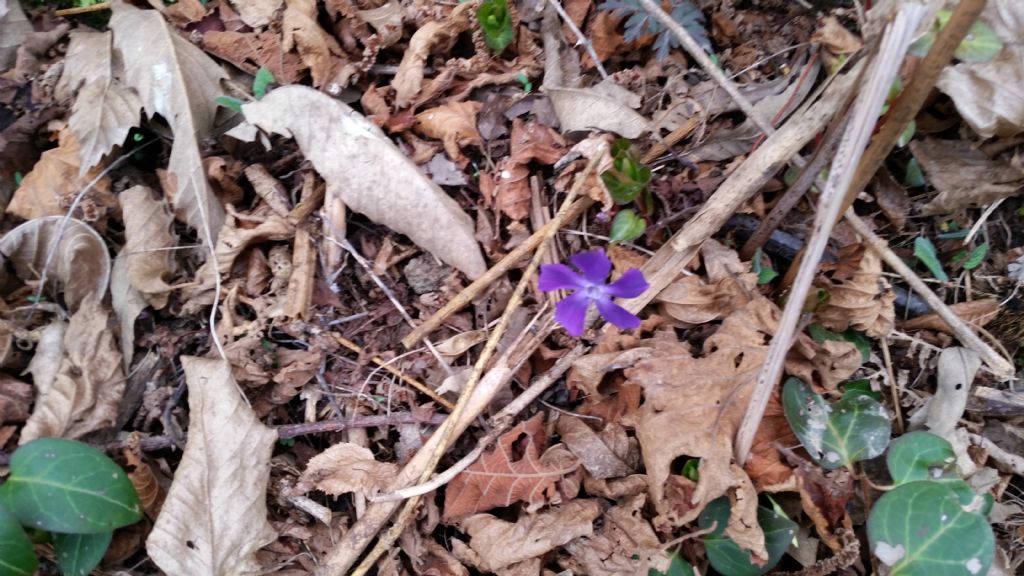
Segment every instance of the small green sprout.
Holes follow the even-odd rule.
[[[255,76],[253,81],[252,88],[253,95],[256,100],[261,100],[266,94],[270,84],[276,83],[276,80],[272,73],[265,67],[260,67]]]
[[[761,248],[757,248],[754,254],[752,264],[752,271],[758,276],[757,283],[760,285],[768,284],[778,276],[778,272],[773,269],[771,262],[763,253]]]
[[[484,0],[476,11],[476,15],[482,31],[486,45],[491,49],[500,54],[513,41],[514,33],[511,16],[506,0]]]
[[[935,278],[943,282],[948,282],[949,278],[943,268],[938,256],[937,250],[931,240],[924,236],[920,236],[915,239],[914,247],[914,256],[925,265]]]

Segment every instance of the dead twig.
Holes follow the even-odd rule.
[[[58,17],[63,17],[88,13],[91,13],[110,9],[112,4],[109,0],[105,2],[100,2],[87,6],[81,6],[57,10],[53,13]]]
[[[410,377],[381,358],[377,356],[371,356],[370,360],[386,371],[397,377],[407,384],[420,391],[449,410],[453,409],[454,405],[449,401],[440,396],[426,385]],[[341,345],[356,353],[361,355],[365,352],[363,348],[354,342],[336,333],[331,336]]]

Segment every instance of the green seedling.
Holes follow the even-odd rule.
[[[757,283],[760,285],[768,284],[778,276],[778,272],[774,270],[771,264],[771,260],[764,255],[761,248],[757,248],[753,256],[752,265],[752,270],[757,276]]]
[[[506,0],[484,0],[477,9],[476,15],[482,31],[485,43],[489,48],[500,54],[512,41],[514,37],[511,15],[508,9]]]
[[[220,106],[225,107],[237,113],[241,113],[242,111],[241,107],[243,103],[241,100],[227,96],[218,96],[214,101]]]
[[[988,253],[988,243],[983,243],[969,251],[963,250],[959,252],[950,259],[950,264],[954,266],[960,265],[965,270],[972,270],[981,265]]]
[[[949,278],[939,260],[937,250],[931,240],[923,236],[915,238],[914,249],[914,254],[917,259],[925,265],[936,279],[944,282],[948,282]]]
[[[632,148],[631,142],[620,138],[611,146],[612,168],[603,172],[601,178],[612,198],[617,204],[622,205],[635,202],[644,214],[649,214],[653,204],[653,199],[648,186],[651,179],[651,169],[642,164]],[[613,221],[611,235],[612,242],[628,242],[641,236],[646,228],[645,219],[633,210],[627,209],[618,213]]]
[[[646,226],[644,219],[631,209],[626,209],[619,212],[613,220],[610,235],[611,242],[615,243],[630,242],[640,237],[645,230]]]
[[[22,527],[50,532],[58,562],[64,575],[86,575],[98,564],[110,543],[114,529],[135,523],[141,518],[141,507],[135,490],[124,471],[98,450],[76,441],[56,438],[42,438],[30,442],[18,448],[11,457],[9,477],[0,488],[0,574],[32,574],[38,563],[33,551],[31,542]]]
[[[714,526],[714,530],[703,537],[708,560],[718,573],[733,576],[759,576],[768,572],[776,566],[796,535],[797,525],[787,517],[773,509],[759,506],[757,510],[758,523],[764,532],[765,544],[768,554],[767,562],[760,566],[751,562],[749,553],[724,534],[730,515],[730,506],[728,497],[721,497],[709,503],[702,512],[698,520],[699,527],[704,531]]]
[[[265,67],[260,67],[255,76],[253,81],[252,88],[253,95],[256,100],[261,100],[266,94],[270,84],[276,83],[276,80],[271,72]]]
[[[912,158],[908,162],[904,173],[903,182],[907,187],[914,188],[925,186],[925,179],[924,174],[916,158]]]

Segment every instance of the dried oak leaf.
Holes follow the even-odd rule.
[[[306,66],[298,55],[283,49],[280,35],[269,31],[258,32],[209,31],[203,35],[203,47],[210,53],[231,63],[250,74],[255,74],[260,67],[264,67],[271,72],[278,83],[285,85],[298,82],[301,78]]]
[[[830,282],[827,288],[829,295],[828,301],[814,311],[819,322],[827,328],[841,332],[851,327],[864,332],[871,338],[885,337],[893,329],[895,322],[895,294],[883,276],[880,257],[872,250],[865,250],[857,267],[847,279]]]
[[[910,146],[911,151],[922,167],[930,182],[940,193],[922,209],[922,213],[928,215],[954,212],[962,208],[990,204],[996,201],[1020,193],[1024,184],[1024,170],[1004,160],[991,159],[966,140],[954,140],[925,139],[911,141]]]
[[[121,253],[125,255],[127,278],[132,287],[138,291],[154,309],[162,309],[167,303],[169,293],[173,288],[168,282],[175,275],[177,268],[172,249],[178,245],[178,238],[172,231],[173,218],[163,198],[156,198],[149,187],[139,185],[124,191],[119,195],[125,226],[125,245]]]
[[[310,460],[297,485],[297,489],[304,492],[314,488],[335,496],[352,492],[365,496],[372,496],[386,489],[396,476],[399,467],[395,464],[377,461],[370,449],[352,443],[342,442],[332,446]]]
[[[462,164],[469,160],[462,153],[462,147],[469,145],[482,146],[482,139],[477,127],[477,116],[483,104],[479,102],[467,101],[463,102],[453,102],[426,110],[416,115],[416,130],[426,137],[442,140],[446,152],[451,159]]]
[[[513,220],[521,220],[529,215],[532,193],[528,182],[529,170],[528,163],[534,161],[549,165],[558,161],[565,153],[567,148],[565,140],[554,130],[535,121],[524,122],[518,118],[514,119],[510,141],[510,154],[498,163],[494,180],[494,188],[491,193],[498,208]]]
[[[345,54],[338,42],[321,27],[318,21],[318,9],[316,0],[286,0],[287,5],[282,20],[283,50],[288,52],[295,48],[303,62],[310,69],[315,87],[325,87],[333,83],[344,86],[346,80],[339,77],[346,59]]]
[[[412,35],[391,85],[395,92],[394,106],[399,109],[407,107],[421,91],[424,77],[424,70],[427,58],[433,52],[443,52],[450,49],[461,33],[469,29],[474,7],[463,2],[457,5],[449,14],[446,21],[434,21],[425,23]]]
[[[124,59],[125,84],[138,91],[148,117],[162,116],[169,123],[174,136],[168,167],[174,181],[173,204],[186,224],[197,230],[204,243],[214,244],[224,222],[225,212],[221,203],[214,195],[206,179],[199,148],[199,141],[211,134],[217,107],[216,99],[223,94],[219,82],[227,76],[212,59],[169,27],[158,11],[138,9],[119,1],[115,3],[110,25],[114,33],[114,43]]]
[[[574,500],[538,514],[526,514],[516,522],[507,522],[489,514],[477,514],[462,521],[461,525],[471,539],[468,546],[460,540],[452,540],[453,552],[457,558],[486,572],[495,572],[542,555],[579,537],[592,534],[594,520],[600,516],[601,508],[596,500]]]
[[[261,569],[254,556],[258,549],[275,540],[277,535],[267,519],[266,495],[270,472],[270,458],[277,436],[275,432],[261,424],[247,404],[231,374],[231,367],[224,360],[182,356],[181,360],[188,386],[189,424],[185,449],[160,513],[146,542],[146,550],[156,565],[166,573],[211,576],[248,574]]]
[[[667,287],[655,297],[655,301],[661,303],[665,314],[679,321],[691,324],[701,324],[722,318],[759,296],[757,289],[757,275],[750,272],[750,265],[741,262],[736,252],[713,240],[709,240],[700,248],[707,279],[694,275],[685,276]]]
[[[657,535],[649,523],[643,516],[643,509],[646,503],[646,494],[637,494],[626,499],[621,503],[605,511],[600,529],[596,534],[579,537],[567,543],[565,549],[571,557],[563,562],[563,567],[571,569],[575,573],[593,576],[614,576],[626,574],[648,574],[650,569],[667,572],[670,560]]]
[[[448,521],[493,508],[507,506],[521,501],[533,506],[538,506],[550,501],[556,501],[560,498],[559,485],[563,477],[579,468],[579,461],[562,447],[556,446],[542,454],[546,444],[542,415],[538,414],[529,420],[522,422],[499,438],[494,449],[484,454],[473,464],[454,478],[446,488],[443,520]]]

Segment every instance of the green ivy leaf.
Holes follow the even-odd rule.
[[[54,549],[58,563],[64,576],[87,576],[101,561],[112,539],[113,531],[91,534],[54,534]]]
[[[610,235],[610,239],[612,243],[629,242],[638,238],[642,235],[646,228],[646,224],[643,218],[637,215],[635,211],[631,209],[627,209],[619,212],[613,220]]]
[[[845,383],[843,387],[844,391],[843,396],[857,394],[868,396],[876,401],[881,401],[881,393],[872,390],[870,380],[866,379],[857,379]]]
[[[944,479],[959,479],[955,463],[955,454],[949,442],[939,436],[923,431],[916,431],[904,435],[893,441],[886,457],[887,465],[894,484],[898,485],[911,482],[929,480],[936,481]]]
[[[782,401],[787,421],[811,457],[824,468],[833,469],[849,465],[856,461],[873,458],[882,454],[889,442],[891,433],[889,417],[884,407],[871,397],[860,394],[847,394],[831,406],[800,379],[790,377],[783,387]]]
[[[1003,44],[997,36],[992,28],[980,21],[975,21],[953,55],[958,59],[970,63],[983,63],[991,60],[1003,49]]]
[[[788,548],[797,530],[796,523],[771,509],[761,506],[757,510],[758,523],[764,532],[768,559],[763,566],[754,565],[750,560],[750,552],[741,549],[734,541],[724,535],[724,531],[729,519],[730,505],[727,497],[720,497],[707,505],[699,517],[698,524],[701,529],[708,529],[714,524],[716,529],[703,537],[708,560],[718,573],[734,576],[759,576],[772,570]]]
[[[10,463],[10,477],[0,489],[4,501],[10,511],[23,525],[53,532],[88,534],[100,533],[137,522],[142,517],[137,493],[123,470],[98,450],[80,442],[56,438],[41,438],[19,447],[12,455]]]
[[[0,505],[0,575],[7,576],[31,576],[38,567],[38,560],[34,552],[32,543],[15,517],[5,508]]]
[[[972,250],[966,258],[965,262],[963,264],[963,268],[966,270],[972,270],[978,267],[984,260],[987,255],[989,246],[988,243],[983,243]]]
[[[238,99],[226,96],[219,96],[214,100],[220,106],[228,108],[237,113],[241,113],[242,101],[238,100]]]
[[[268,86],[276,81],[272,73],[265,67],[261,66],[254,78],[252,86],[252,91],[256,100],[260,100],[266,95]]]
[[[994,536],[985,516],[979,512],[963,506],[960,498],[949,484],[929,481],[917,481],[900,485],[880,498],[871,511],[867,527],[871,552],[890,568],[891,576],[941,576],[984,575],[988,573],[994,554]]]
[[[694,571],[692,566],[684,560],[682,560],[678,554],[672,553],[670,557],[670,564],[667,571],[663,572],[652,568],[648,570],[648,576],[694,576]]]
[[[924,236],[920,236],[915,239],[914,247],[914,255],[926,266],[936,279],[947,283],[949,279],[942,266],[939,260],[937,251],[931,240]]]
[[[769,283],[778,276],[778,272],[773,269],[769,260],[765,258],[761,248],[757,248],[753,256],[752,267],[753,272],[758,275],[757,284],[764,285]],[[763,264],[767,260],[768,264]]]
[[[511,16],[508,9],[506,0],[484,0],[477,9],[476,15],[482,31],[486,45],[491,49],[500,54],[512,42],[514,35]]]

